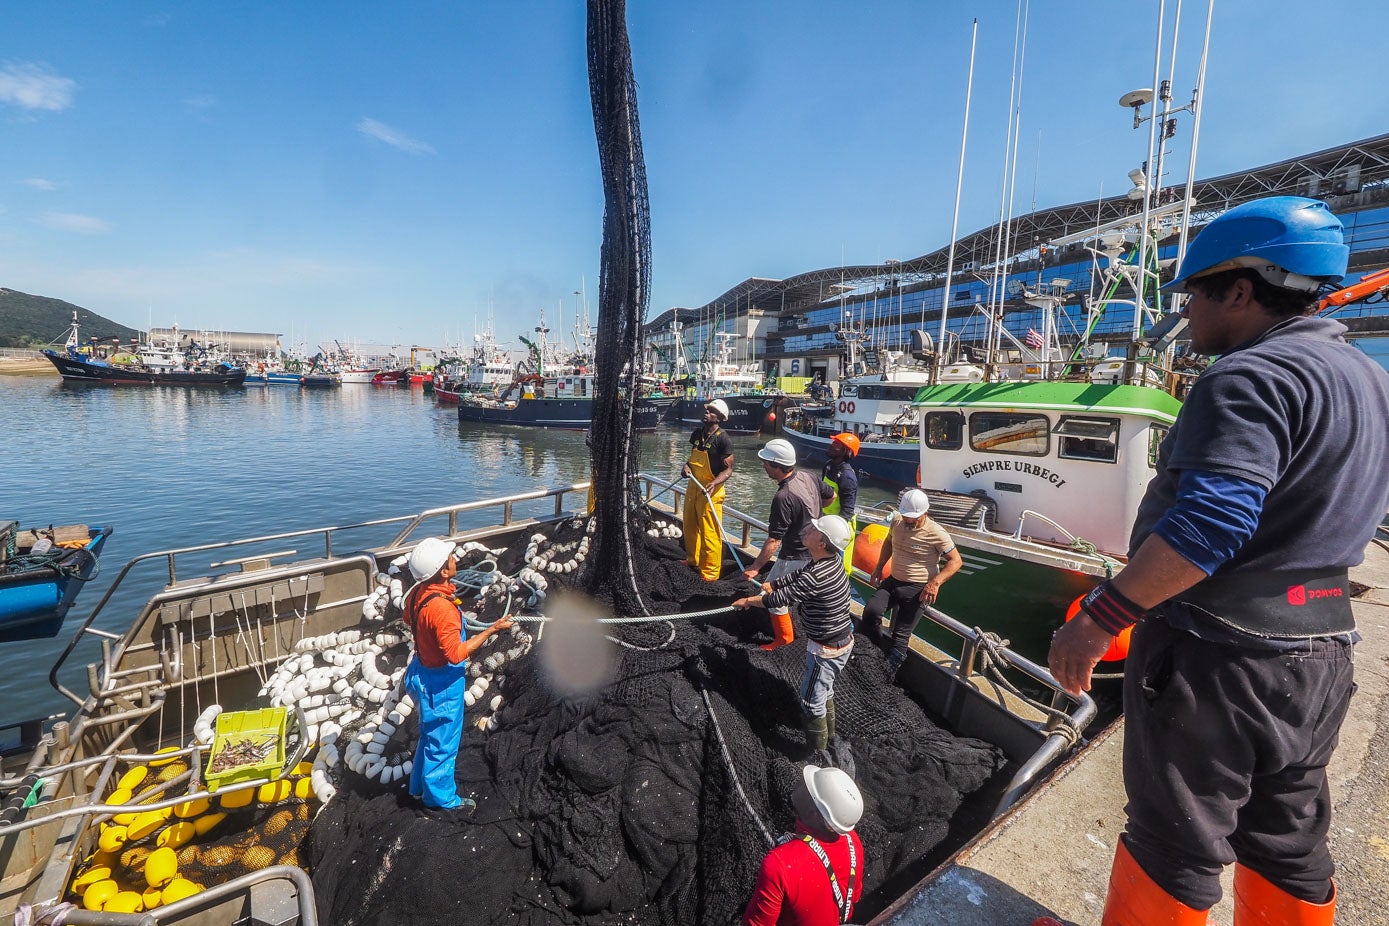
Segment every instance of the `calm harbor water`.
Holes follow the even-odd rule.
[[[61,383],[55,376],[0,376],[0,416],[5,424],[0,486],[0,517],[31,525],[78,523],[113,526],[99,576],[81,594],[63,630],[55,639],[6,644],[0,650],[0,724],[68,709],[69,703],[47,684],[48,671],[79,623],[92,611],[126,563],[139,554],[241,538],[411,514],[431,508],[585,481],[590,466],[582,433],[459,424],[455,408],[438,405],[420,390],[363,385],[323,391],[260,387],[237,390],[83,386]],[[167,568],[157,559],[134,569],[100,615],[96,627],[120,634],[167,579]],[[753,455],[765,437],[735,437],[735,474],[728,484],[728,504],[764,519],[773,488]],[[642,436],[642,469],[676,476],[686,456],[688,431],[669,427]],[[199,574],[205,564],[252,553],[297,549],[300,557],[320,553],[321,540],[302,538],[180,561],[180,579]],[[385,526],[334,537],[336,553],[386,543],[399,526]],[[83,666],[99,657],[90,641],[68,660],[62,679],[79,694],[85,685]],[[895,497],[886,490],[864,487],[865,504]],[[478,515],[472,524],[487,523],[495,517]]]

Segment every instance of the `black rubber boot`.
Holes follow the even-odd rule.
[[[826,723],[826,737],[827,741],[833,741],[836,735],[835,730],[836,721],[835,710],[835,701],[832,696],[827,700],[825,717]]]
[[[827,717],[823,716],[806,715],[805,720],[807,746],[811,752],[810,761],[814,764],[821,766],[831,765],[828,749]]]

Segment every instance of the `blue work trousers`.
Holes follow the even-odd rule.
[[[410,794],[422,798],[427,807],[450,809],[461,805],[455,782],[455,767],[464,721],[464,695],[469,685],[466,662],[434,669],[424,666],[416,656],[410,662],[405,677],[405,687],[417,705],[420,733],[410,778]]]

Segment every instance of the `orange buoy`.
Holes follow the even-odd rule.
[[[1126,658],[1129,650],[1131,633],[1133,628],[1130,626],[1121,631],[1114,639],[1109,648],[1101,658],[1102,662],[1122,661]],[[1080,613],[1082,602],[1085,596],[1081,595],[1071,604],[1066,612],[1065,619],[1067,623]]]
[[[886,525],[870,523],[860,530],[854,543],[852,565],[870,575],[878,563],[882,547],[890,531]],[[884,568],[882,577],[886,578],[892,575],[892,561],[890,557]]]

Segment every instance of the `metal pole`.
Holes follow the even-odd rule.
[[[953,280],[953,272],[958,232],[958,227],[970,110],[978,24],[975,17],[972,27],[971,49],[957,179],[957,183],[942,301],[937,349],[937,357],[932,379],[938,382],[945,364],[945,349],[947,334],[947,317],[950,306]],[[925,311],[924,297],[923,293],[923,318]]]
[[[1185,206],[1183,210],[1178,243],[1177,265],[1179,268],[1186,252],[1190,218],[1190,205],[1193,195],[1197,153],[1202,111],[1200,96],[1203,90],[1207,64],[1212,19],[1215,0],[1208,0],[1208,6],[1203,47],[1199,65],[1196,86],[1193,92],[1191,107],[1194,120],[1190,150],[1187,180],[1185,190]]]
[[[1149,117],[1150,128],[1147,152],[1146,178],[1144,193],[1136,294],[1130,344],[1136,344],[1141,335],[1145,304],[1149,224],[1154,182],[1153,169],[1155,165],[1153,153],[1157,127],[1157,102],[1155,98],[1152,112]],[[1153,88],[1155,93],[1159,89],[1163,25],[1165,18],[1165,0],[1159,0],[1153,73]]]

